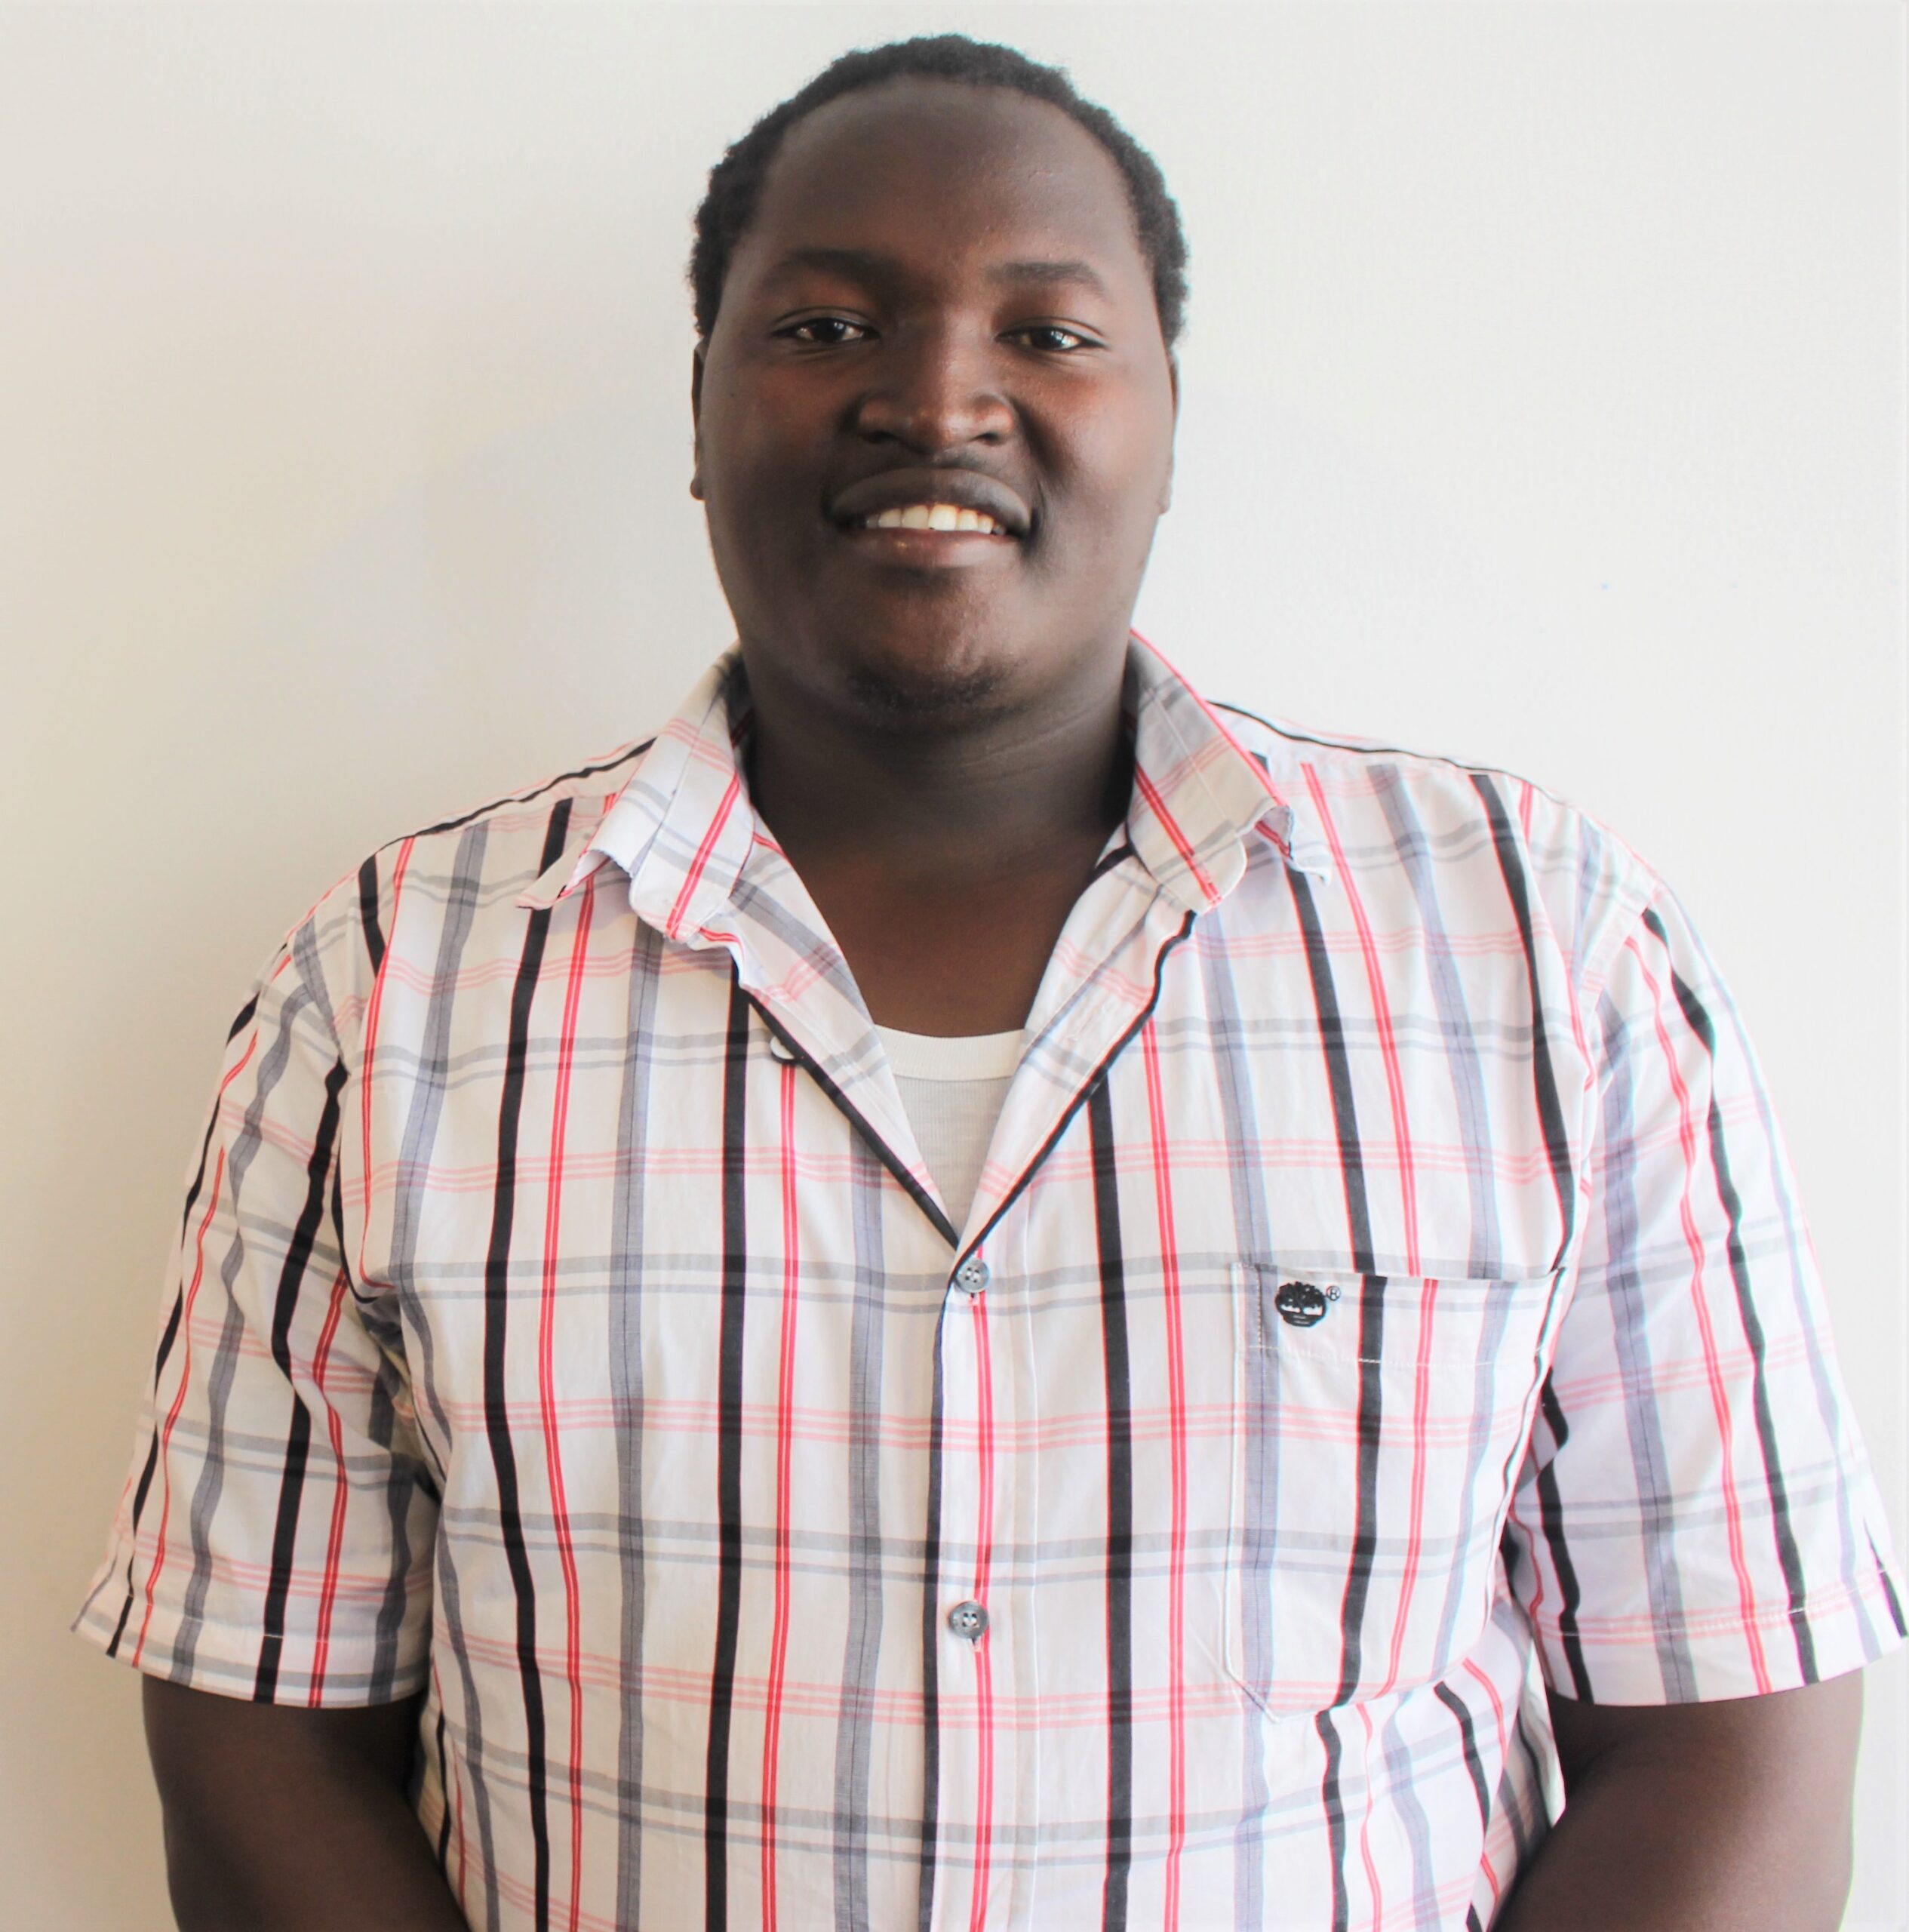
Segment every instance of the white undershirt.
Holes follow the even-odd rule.
[[[1024,1035],[1019,1031],[985,1035],[942,1038],[877,1028],[918,1143],[953,1222],[958,1229],[966,1220],[1001,1107],[1020,1056]]]

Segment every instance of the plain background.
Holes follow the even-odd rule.
[[[155,1932],[169,1924],[133,1679],[66,1635],[123,1477],[173,1223],[228,1018],[283,930],[374,844],[618,743],[661,718],[729,633],[687,481],[687,224],[707,167],[750,121],[843,48],[951,23],[1063,60],[1160,155],[1191,230],[1194,292],[1178,483],[1138,621],[1215,695],[1526,772],[1590,808],[1678,885],[1732,979],[1763,1055],[1810,1206],[1853,1396],[1904,1542],[1904,17],[1896,5],[728,6],[17,7],[0,11],[0,645],[5,650],[4,1331],[0,1331],[0,1916],[44,1932]],[[1900,1656],[1872,1674],[1852,1926],[1909,1927],[1909,1678]]]

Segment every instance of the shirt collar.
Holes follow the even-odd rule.
[[[724,915],[759,831],[742,767],[740,747],[748,726],[748,686],[733,648],[709,668],[647,751],[579,856],[567,851],[519,899],[525,908],[546,909],[567,897],[609,862],[628,875],[632,909],[668,937],[695,945],[729,942]],[[1126,695],[1134,734],[1135,780],[1125,833],[1135,856],[1164,894],[1186,911],[1200,913],[1219,905],[1244,875],[1255,841],[1266,838],[1295,869],[1326,877],[1331,869],[1325,843],[1308,813],[1294,807],[1262,758],[1247,750],[1213,710],[1152,645],[1135,633],[1129,645]]]
[[[1268,839],[1290,866],[1323,877],[1332,871],[1326,844],[1308,811],[1294,806],[1264,758],[1248,751],[1213,709],[1153,646],[1136,633],[1129,648],[1127,700],[1134,721],[1135,783],[1127,820],[1127,835],[1142,863],[1166,894],[1189,912],[1202,913],[1219,903],[1244,875],[1256,840]]]

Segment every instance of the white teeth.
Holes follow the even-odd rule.
[[[862,519],[862,528],[959,531],[1005,536],[1004,526],[983,512],[944,503],[937,503],[912,505],[884,510]]]

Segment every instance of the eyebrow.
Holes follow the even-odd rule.
[[[869,284],[893,280],[899,266],[892,258],[872,251],[825,247],[793,248],[777,261],[773,273],[806,269],[836,273]],[[1105,278],[1089,263],[1077,260],[1028,258],[995,264],[986,271],[988,280],[999,284],[1033,283],[1047,286],[1081,285],[1105,298],[1111,295]]]
[[[1062,260],[1032,260],[1007,262],[989,271],[990,279],[1004,282],[1028,281],[1050,285],[1082,284],[1103,297],[1111,294],[1106,283],[1097,271],[1085,261]]]

